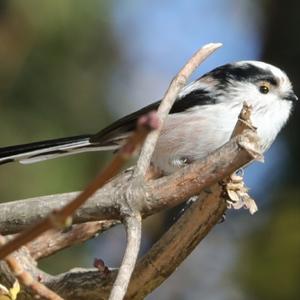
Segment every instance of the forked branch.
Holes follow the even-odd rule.
[[[3,225],[0,212],[0,226],[7,234],[17,232],[31,220],[47,214],[55,207],[60,209],[51,217],[46,219],[52,225],[64,225],[67,217],[102,185],[107,184],[74,214],[74,222],[78,223],[111,219],[120,220],[125,223],[127,238],[127,245],[122,264],[118,273],[113,271],[108,274],[99,275],[99,271],[87,270],[73,271],[63,275],[45,277],[43,282],[67,299],[74,299],[74,295],[81,295],[79,299],[96,299],[107,298],[111,289],[110,299],[118,300],[123,298],[127,291],[126,299],[141,299],[166,279],[216,223],[227,207],[223,196],[223,188],[218,182],[252,160],[260,157],[259,142],[255,133],[252,129],[247,126],[241,130],[237,128],[234,135],[239,134],[222,147],[201,161],[197,161],[171,175],[154,180],[146,180],[145,175],[163,123],[172,105],[181,89],[185,84],[189,76],[202,60],[220,46],[220,44],[210,44],[200,49],[173,80],[161,104],[158,113],[161,122],[159,129],[154,131],[149,135],[139,158],[135,171],[123,173],[107,183],[108,180],[118,172],[123,161],[134,152],[136,143],[140,143],[151,129],[157,128],[158,123],[150,116],[141,120],[143,133],[139,132],[118,155],[105,173],[105,176],[100,176],[83,193],[75,194],[76,202],[70,202],[75,193],[69,194],[41,197],[3,205],[6,210],[4,215],[8,219],[11,211],[19,212],[26,206],[36,206],[35,215],[31,215],[27,222],[18,225],[18,220],[15,216],[14,222]],[[132,272],[135,266],[140,245],[141,233],[141,218],[183,202],[190,197],[201,193],[200,200],[193,204],[184,214],[152,248],[141,261],[137,264],[132,281],[128,286]],[[4,257],[16,248],[0,248],[0,257]],[[69,234],[70,244],[79,241],[83,237]],[[93,291],[83,287],[88,283],[95,282]],[[211,193],[201,192],[205,188],[209,188]],[[57,246],[48,252],[55,251],[61,246]],[[77,227],[83,228],[84,224]],[[69,286],[67,291],[64,286]]]
[[[186,208],[181,216],[161,238],[152,247],[137,265],[125,299],[135,300],[142,299],[165,281],[192,251],[217,223],[225,212],[227,207],[226,200],[228,200],[225,187],[227,181],[225,177],[223,183],[217,183],[200,193],[197,200],[191,206]],[[256,129],[252,126],[250,118],[252,109],[245,102],[232,135],[232,139],[248,130],[256,134]],[[248,151],[253,153],[253,158],[261,159],[260,147],[258,138],[251,141],[253,142],[243,144]]]
[[[178,94],[185,85],[189,77],[200,64],[203,61],[212,53],[222,45],[220,44],[208,44],[196,52],[192,57],[173,79],[158,109],[157,115],[158,114],[160,126],[154,131],[150,133],[144,144],[135,169],[133,178],[134,182],[131,185],[144,185],[146,173],[150,165],[152,155],[165,120],[173,104],[178,97]],[[130,213],[125,216],[125,223],[127,234],[127,245],[125,253],[116,281],[113,286],[109,300],[122,300],[125,294],[137,259],[141,237],[141,210],[142,206],[137,203],[137,199],[131,198],[126,201]]]
[[[44,232],[52,228],[61,228],[70,225],[68,221],[67,221],[81,205],[109,180],[118,173],[124,164],[137,150],[137,149],[143,142],[150,131],[158,127],[158,121],[155,113],[151,113],[147,116],[143,116],[138,120],[137,129],[129,139],[125,145],[120,149],[111,162],[86,188],[86,189],[77,195],[74,200],[67,204],[59,210],[54,211],[46,218],[39,223],[18,235],[18,236],[4,245],[0,249],[0,259],[4,258],[9,254],[41,235]]]

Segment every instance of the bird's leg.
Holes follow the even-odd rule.
[[[171,164],[176,167],[181,168],[190,164],[195,160],[190,159],[192,158],[191,157],[187,157],[187,156],[185,157],[179,157],[175,159],[173,157]]]
[[[240,170],[233,174],[232,174],[225,184],[225,188],[228,196],[227,205],[229,209],[238,209],[243,208],[248,209],[251,214],[253,214],[258,210],[257,206],[255,202],[250,196],[248,193],[248,189],[245,185],[243,178],[243,170]]]
[[[224,212],[221,217],[219,221],[218,220],[218,224],[220,224],[226,221],[226,212]]]

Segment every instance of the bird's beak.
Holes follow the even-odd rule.
[[[294,92],[291,92],[287,94],[287,96],[286,94],[284,98],[285,100],[294,102],[298,101],[298,97],[296,96]]]

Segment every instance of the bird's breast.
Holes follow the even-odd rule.
[[[173,173],[178,167],[178,163],[181,159],[196,160],[203,158],[224,144],[229,140],[237,120],[240,108],[230,109],[224,105],[207,105],[187,112],[169,115],[166,121],[157,144],[152,161],[156,166],[166,173]]]

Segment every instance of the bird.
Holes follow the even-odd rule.
[[[293,90],[292,84],[285,72],[279,68],[265,62],[248,60],[229,63],[215,68],[184,87],[179,94],[170,112],[165,121],[152,158],[152,164],[165,174],[171,174],[183,166],[188,162],[202,159],[229,141],[233,130],[244,102],[252,106],[251,120],[257,131],[261,146],[262,152],[266,151],[272,144],[280,131],[288,120],[293,110],[294,104],[298,99]],[[74,136],[0,148],[0,164],[17,161],[24,164],[38,162],[58,157],[91,151],[115,151],[122,146],[134,130],[139,117],[158,108],[161,101],[157,101],[137,111],[123,117],[95,134]]]

